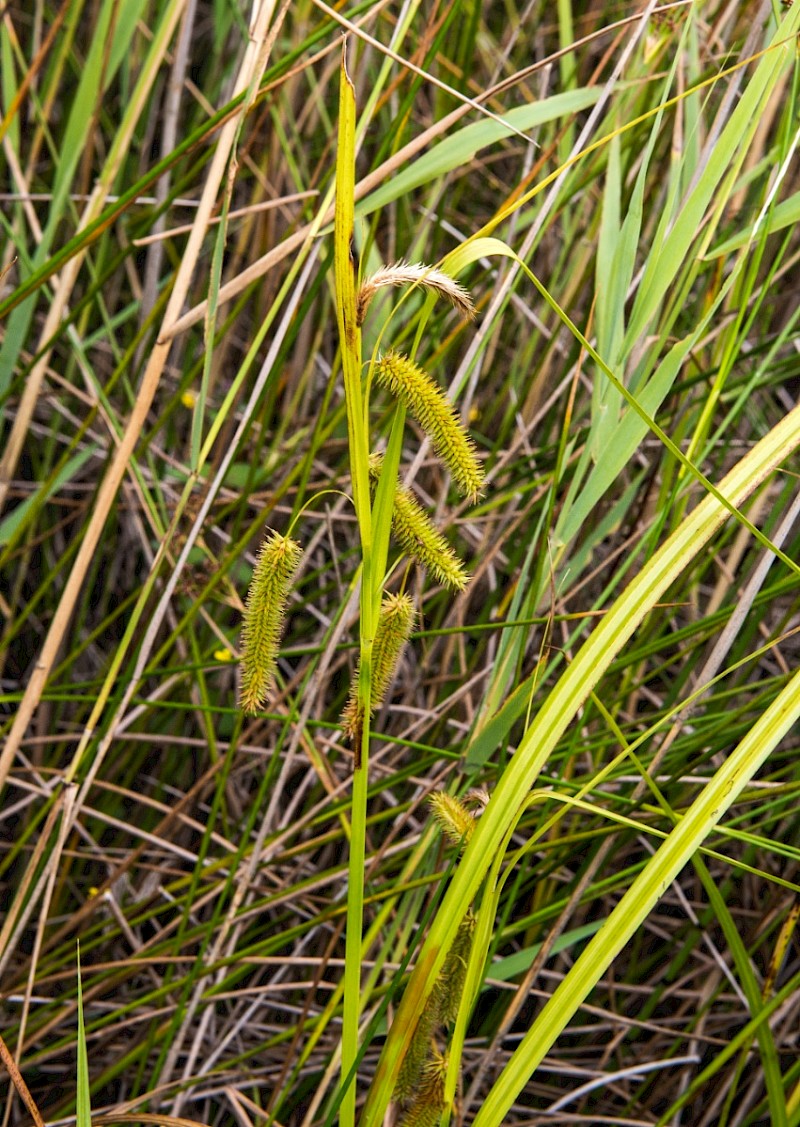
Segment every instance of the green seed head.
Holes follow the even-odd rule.
[[[414,559],[440,583],[457,591],[464,590],[470,579],[462,561],[435,526],[410,489],[398,481],[395,491],[392,518],[392,531],[397,542],[404,553]],[[370,479],[372,484],[376,485],[381,473],[383,459],[381,454],[373,453],[370,457]]]
[[[476,918],[470,908],[462,920],[432,993],[438,1009],[437,1017],[439,1022],[444,1025],[452,1024],[456,1018],[465,987],[467,967],[476,923]]]
[[[375,709],[382,703],[414,624],[415,614],[413,603],[410,597],[405,593],[397,595],[389,593],[383,596],[373,650],[372,703]]]
[[[434,1050],[422,1066],[416,1078],[414,1098],[401,1119],[401,1127],[436,1127],[444,1109],[444,1094],[448,1063],[447,1057]]]
[[[433,1029],[436,1023],[435,1016],[428,1005],[419,1018],[407,1052],[402,1061],[394,1089],[393,1098],[400,1101],[412,1098],[418,1088],[421,1072],[429,1055],[436,1049],[432,1040]]]
[[[469,580],[464,564],[433,524],[410,490],[402,485],[398,485],[395,498],[392,526],[397,542],[405,553],[415,559],[443,585],[458,591],[464,590]]]
[[[476,825],[474,816],[470,813],[459,799],[444,792],[435,792],[429,796],[429,801],[433,816],[439,826],[447,838],[454,844],[464,846],[469,842]]]
[[[381,705],[388,689],[405,645],[413,628],[415,613],[412,601],[407,594],[397,595],[386,593],[382,602],[372,650],[372,665],[370,707],[370,715]],[[351,739],[359,726],[359,717],[363,718],[363,705],[358,696],[359,690],[360,672],[357,668],[342,719],[346,732]]]
[[[393,351],[385,354],[377,365],[377,380],[398,399],[418,422],[429,438],[437,454],[447,466],[459,490],[474,503],[480,495],[484,484],[483,471],[473,443],[446,396],[426,372],[404,355]]]
[[[302,557],[302,550],[296,542],[275,532],[270,532],[260,548],[247,597],[241,639],[242,656],[241,673],[240,705],[245,712],[254,713],[263,705],[273,685],[280,639],[288,596]]]

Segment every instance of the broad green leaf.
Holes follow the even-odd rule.
[[[506,1114],[534,1071],[567,1023],[679,873],[696,852],[779,742],[800,718],[800,670],[712,778],[646,867],[634,881],[601,929],[573,965],[528,1031],[483,1103],[474,1121],[475,1127],[500,1127]]]
[[[504,982],[509,981],[528,970],[542,947],[541,942],[529,947],[491,963],[490,974],[492,979]],[[551,949],[551,954],[555,955],[561,952],[583,944],[585,940],[595,935],[603,925],[604,920],[595,920],[589,923],[573,929],[558,937]]]
[[[574,504],[564,510],[555,530],[555,542],[559,547],[570,543],[587,517],[594,509],[616,479],[648,432],[648,426],[639,415],[628,408],[604,445],[602,453]],[[646,386],[637,396],[638,403],[650,417],[654,417],[673,385],[681,366],[696,340],[698,334],[692,333],[690,339],[681,341],[670,350]]]
[[[602,92],[598,89],[581,88],[555,95],[529,105],[515,108],[503,114],[508,127],[492,119],[483,120],[467,126],[434,146],[386,184],[359,202],[355,212],[360,216],[367,215],[429,182],[469,163],[479,151],[512,135],[515,130],[523,132],[577,113],[595,104]]]
[[[775,205],[763,225],[767,234],[772,234],[800,223],[800,192],[796,192],[786,199]],[[761,228],[757,228],[757,220],[756,220],[738,234],[726,240],[707,252],[705,258],[710,259],[725,257],[747,245],[759,234]]]
[[[662,107],[654,117],[646,145],[641,154],[639,167],[627,211],[623,220],[621,212],[622,183],[618,135],[613,136],[610,142],[606,187],[598,243],[596,278],[597,326],[597,350],[624,381],[629,353],[622,348],[625,335],[625,309],[636,266],[644,208],[645,191],[649,181],[651,163],[666,112],[663,107],[673,87],[680,52],[676,52],[670,71],[663,85],[661,96]],[[594,461],[598,462],[615,440],[615,434],[623,398],[599,371],[596,377],[593,399],[593,420],[589,441]]]
[[[478,731],[470,743],[466,755],[465,763],[468,770],[476,770],[483,766],[488,759],[505,739],[513,725],[523,713],[530,700],[539,674],[538,669],[533,675],[527,678],[516,687],[501,709]]]

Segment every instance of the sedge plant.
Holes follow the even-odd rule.
[[[361,330],[374,295],[383,287],[419,287],[432,296],[444,296],[463,317],[472,318],[475,310],[468,293],[448,274],[436,268],[399,262],[360,280],[355,248],[354,213],[355,94],[342,53],[334,235],[336,300],[347,417],[353,502],[358,523],[361,557],[358,664],[341,722],[353,752],[342,1048],[340,1122],[348,1126],[355,1122],[356,1095],[354,1073],[359,1047],[364,867],[371,718],[385,697],[414,624],[416,610],[409,595],[386,590],[390,531],[403,551],[446,586],[461,592],[469,582],[465,566],[407,487],[397,479],[407,413],[413,417],[450,475],[455,486],[470,503],[479,500],[485,478],[477,450],[455,409],[435,380],[409,356],[390,348],[371,359],[366,376],[362,368]],[[273,684],[285,604],[303,553],[298,543],[272,530],[261,545],[248,596],[242,635],[241,706],[250,713],[265,703]],[[422,1021],[411,1065],[418,1061],[425,1077],[421,1095],[405,1114],[408,1125],[426,1122],[433,1106],[439,1107],[446,1071],[443,1059],[428,1056],[428,1033],[437,1023],[450,1020],[455,990],[442,987],[429,1008],[429,1019]],[[385,389],[396,402],[390,439],[384,454],[372,449],[370,430],[370,390],[373,385]],[[455,967],[467,966],[461,944],[454,944]],[[458,977],[455,970],[445,968],[439,982],[448,984]],[[464,942],[468,942],[472,918],[465,915]]]
[[[101,1],[7,8],[0,31],[6,193],[0,267],[0,600],[2,677],[0,990],[6,1067],[20,1096],[3,1091],[4,1123],[20,1119],[23,1074],[48,1122],[96,1112],[205,1123],[352,1124],[358,1071],[363,1124],[378,1127],[396,1100],[395,1122],[505,1124],[541,1117],[750,1127],[799,1123],[800,1071],[793,1048],[798,914],[797,650],[797,383],[799,4],[635,6],[548,4],[254,5],[252,26],[237,6]],[[356,25],[358,121],[339,80],[340,29]],[[482,489],[480,462],[436,388],[445,385],[484,454],[491,488]],[[333,232],[335,121],[341,96],[339,223]],[[75,939],[80,936],[86,1031],[78,1027]],[[405,469],[424,433],[434,474]],[[479,784],[489,797],[479,818],[458,805]],[[263,537],[245,606],[249,547]],[[469,329],[468,270],[481,318]],[[463,499],[457,511],[439,493],[444,478]],[[465,513],[457,542],[444,523]]]
[[[460,1047],[496,905],[493,888],[505,883],[499,868],[531,787],[574,712],[658,598],[727,517],[733,515],[763,543],[770,544],[738,510],[742,502],[800,441],[800,422],[795,411],[715,487],[657,425],[647,408],[648,396],[633,396],[590,342],[566,316],[525,262],[485,228],[445,260],[444,269],[398,263],[362,280],[356,253],[354,194],[355,93],[342,58],[334,236],[337,316],[346,402],[352,491],[359,532],[361,569],[358,666],[343,718],[353,753],[340,1106],[340,1122],[349,1127],[355,1122],[355,1072],[359,1051],[364,865],[371,717],[384,698],[413,623],[413,608],[405,596],[385,593],[390,533],[440,581],[459,591],[467,584],[466,571],[398,477],[406,415],[413,416],[463,496],[475,502],[483,490],[483,472],[471,439],[435,382],[414,359],[389,346],[363,366],[361,332],[374,294],[384,286],[420,286],[447,297],[464,314],[472,312],[468,295],[449,278],[484,253],[511,257],[597,365],[613,394],[630,408],[627,422],[657,435],[688,473],[707,489],[708,497],[679,527],[623,593],[584,646],[533,722],[478,824],[463,833],[465,854],[424,944],[389,1035],[369,1093],[363,1119],[365,1127],[378,1124],[391,1097],[401,1100],[405,1126],[450,1118],[460,1054],[443,1054],[435,1030],[458,1023]],[[738,775],[720,771],[634,884],[561,990],[553,997],[483,1105],[478,1121],[497,1127],[538,1060],[591,985],[654,903],[659,891],[698,846],[773,745],[800,713],[800,698],[793,683],[733,759]],[[382,455],[372,450],[369,395],[376,384],[397,400],[389,440]],[[490,867],[494,875],[484,893],[479,927],[471,906]],[[558,528],[570,538],[575,528],[564,514]],[[773,58],[760,67],[766,90]],[[633,307],[633,324],[644,316],[641,303]],[[671,361],[673,372],[686,352],[677,352]],[[482,942],[472,945],[477,925]],[[758,98],[758,81],[748,93]],[[709,191],[703,182],[695,194]]]

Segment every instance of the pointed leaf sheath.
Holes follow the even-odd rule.
[[[392,530],[397,542],[404,553],[414,559],[440,583],[457,591],[463,591],[469,582],[469,576],[461,560],[432,522],[410,489],[398,481],[395,492],[392,520]],[[382,457],[378,453],[370,456],[370,477],[376,482],[381,472]]]
[[[430,439],[436,453],[446,464],[459,490],[474,503],[480,495],[484,482],[483,471],[473,443],[446,396],[426,372],[404,355],[392,351],[382,356],[377,367],[377,381],[392,393],[418,422]]]
[[[245,712],[254,713],[265,701],[272,687],[277,661],[278,650],[288,596],[302,557],[302,550],[296,542],[275,532],[271,532],[260,548],[247,598],[242,633],[242,670],[240,704]]]
[[[412,630],[415,618],[414,606],[408,594],[385,594],[382,603],[372,651],[373,664],[372,669],[370,711],[374,712],[382,703],[388,689],[403,650]],[[358,695],[359,673],[357,668],[351,688],[349,699],[342,718],[345,729],[351,737],[359,728],[359,706]]]

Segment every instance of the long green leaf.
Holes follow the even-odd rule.
[[[608,611],[543,704],[498,785],[478,825],[424,945],[381,1056],[364,1112],[363,1127],[373,1127],[381,1120],[416,1019],[434,983],[461,918],[474,897],[518,809],[556,745],[608,667],[661,596],[700,551],[728,516],[728,507],[716,496],[707,496],[680,525]],[[719,495],[736,507],[800,444],[800,407],[794,409],[731,470],[719,486]],[[711,807],[700,799],[700,812],[685,830],[683,822],[677,831],[682,849],[679,869],[713,823],[709,818]],[[523,1070],[517,1063],[492,1107],[504,1107]],[[787,729],[777,724],[770,710],[769,731],[777,739]],[[794,713],[783,693],[778,719]],[[576,979],[570,979],[570,999],[576,1008],[584,994],[575,998]],[[661,880],[651,884],[660,893],[666,887]],[[752,758],[748,741],[746,750],[747,762]],[[674,862],[675,844],[667,856]],[[538,1035],[542,1035],[542,1023],[537,1022]],[[730,788],[740,779],[735,774]],[[484,1118],[483,1123],[501,1121]],[[717,786],[714,799],[721,797]]]
[[[762,716],[702,791],[675,829],[627,891],[600,931],[583,952],[528,1031],[486,1099],[474,1121],[475,1127],[498,1127],[530,1076],[578,1008],[678,874],[733,803],[778,743],[800,718],[800,675],[798,671],[772,705]]]
[[[58,226],[62,220],[78,163],[85,149],[88,133],[95,120],[95,114],[103,95],[130,46],[130,42],[145,1],[138,0],[120,6],[112,0],[105,0],[98,14],[98,22],[71,107],[62,145],[63,157],[58,166],[46,225],[32,258],[34,270],[41,266],[47,258]],[[35,298],[32,294],[11,315],[0,353],[0,395],[6,389],[11,378],[35,308]],[[108,36],[112,36],[110,53],[108,47]]]
[[[762,109],[773,92],[783,70],[791,63],[794,47],[792,38],[800,27],[800,10],[796,6],[786,14],[716,143],[702,172],[658,252],[649,257],[626,333],[626,347],[644,335],[653,316],[672,285],[679,269],[690,254],[697,240],[697,232],[703,230],[703,241],[709,241],[715,224],[710,227],[703,222],[708,208],[713,203],[718,216],[720,201],[715,199],[721,181],[731,168],[743,160],[750,140],[760,121]]]
[[[498,142],[518,131],[527,131],[552,121],[573,115],[595,104],[600,96],[600,89],[582,88],[564,92],[509,111],[503,115],[508,127],[492,119],[486,119],[467,126],[437,144],[383,186],[360,201],[356,208],[357,215],[366,215],[407,194],[417,188],[469,163],[480,150]]]
[[[78,944],[77,961],[77,1010],[78,1022],[77,1047],[76,1102],[76,1127],[91,1127],[91,1104],[87,1046],[83,1007],[81,976],[80,949]]]

